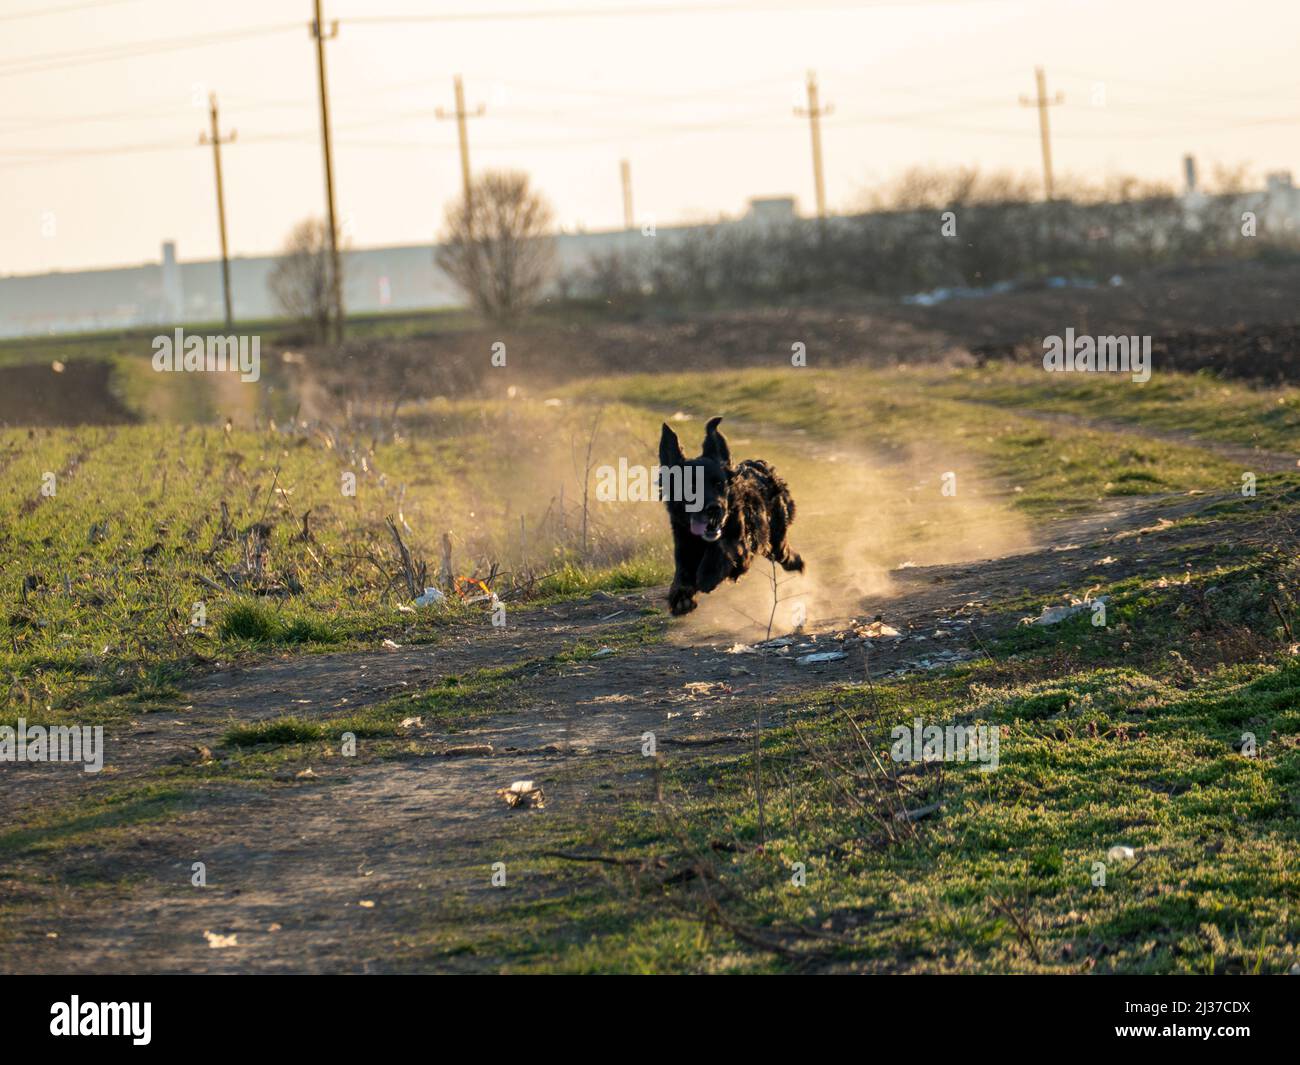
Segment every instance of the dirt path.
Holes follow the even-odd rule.
[[[1122,577],[1175,550],[1212,549],[1222,534],[1205,527],[1163,527],[1160,520],[1211,502],[1200,499],[1127,500],[1087,521],[1060,526],[1040,549],[980,562],[900,570],[893,596],[865,605],[860,620],[879,614],[905,634],[899,641],[860,643],[850,630],[816,632],[777,649],[737,651],[719,606],[707,603],[690,637],[661,614],[667,637],[594,658],[552,661],[523,677],[493,706],[457,733],[411,728],[411,753],[380,760],[366,756],[312,760],[310,778],[295,773],[261,787],[217,777],[190,781],[191,794],[170,816],[99,833],[93,843],[22,856],[0,891],[8,927],[0,968],[9,971],[373,971],[496,968],[491,950],[448,953],[430,945],[467,907],[506,906],[572,889],[536,869],[548,817],[590,826],[617,814],[627,797],[649,795],[651,763],[641,756],[642,735],[650,730],[667,758],[689,757],[693,745],[739,749],[753,725],[758,704],[863,676],[940,667],[976,653],[980,642],[1018,619],[992,612],[984,605],[1023,592],[1044,594],[1102,575]],[[287,659],[210,676],[194,686],[184,725],[139,727],[109,748],[118,773],[145,779],[169,759],[219,735],[226,724],[282,714],[327,717],[430,685],[452,673],[554,656],[577,639],[617,642],[663,595],[661,590],[597,598],[524,614],[506,635],[463,630],[435,646]],[[509,811],[495,790],[522,778],[542,783],[548,801],[544,810]],[[490,757],[450,757],[437,752],[452,744],[491,744]],[[844,649],[847,657],[819,665],[797,664],[804,653]],[[206,863],[207,887],[190,886],[192,862]],[[505,862],[507,890],[490,884],[495,862]],[[14,798],[22,779],[5,772],[4,798]]]

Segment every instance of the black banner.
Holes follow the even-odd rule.
[[[93,1052],[97,1042],[128,1052],[270,1049],[281,1047],[298,1051],[373,1048],[378,1026],[389,1035],[405,1016],[414,1032],[427,1032],[433,988],[421,977],[204,976],[188,979],[171,976],[62,977],[12,977],[2,985],[9,1010],[6,1050],[43,1049],[65,1042]],[[965,1034],[999,1047],[1069,1046],[1077,1050],[1175,1044],[1181,1054],[1197,1043],[1216,1053],[1294,1049],[1294,998],[1300,985],[1283,979],[1091,977],[876,977],[851,992],[870,1001],[871,1030],[879,1025],[933,1040]],[[514,1030],[531,1023],[553,1024],[555,1017],[546,995],[514,995],[508,1005]],[[799,998],[785,980],[783,987],[757,991],[758,997]],[[821,1025],[810,1031],[790,1030],[793,1045],[816,1037]],[[635,1025],[640,1006],[629,1010],[627,1022]]]

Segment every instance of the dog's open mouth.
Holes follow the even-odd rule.
[[[711,521],[695,518],[690,520],[690,529],[692,534],[710,542],[718,540],[721,536],[721,529]]]

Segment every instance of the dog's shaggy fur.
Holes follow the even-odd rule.
[[[703,485],[703,509],[689,513],[684,500],[666,498],[674,544],[675,572],[668,598],[672,614],[683,615],[697,608],[696,593],[709,593],[724,580],[736,580],[748,571],[755,554],[762,554],[789,571],[804,571],[804,561],[787,543],[787,532],[795,516],[795,506],[786,484],[769,464],[761,460],[747,460],[733,467],[727,441],[717,428],[720,416],[708,421],[701,456],[693,460],[686,460],[676,433],[665,423],[661,431],[660,468],[700,467]]]

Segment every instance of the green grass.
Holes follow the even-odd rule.
[[[643,952],[661,970],[808,966],[871,971],[1055,972],[1284,972],[1296,961],[1300,878],[1292,858],[1300,831],[1300,724],[1300,668],[1294,663],[1208,672],[1189,693],[1135,670],[1078,671],[1037,684],[1010,679],[1004,666],[986,661],[942,679],[885,682],[872,694],[849,687],[837,699],[887,751],[889,726],[920,717],[929,722],[981,720],[1005,725],[1000,768],[988,774],[973,766],[948,766],[939,817],[924,823],[917,840],[888,845],[825,778],[790,729],[775,730],[763,743],[767,798],[762,836],[755,815],[752,759],[747,755],[673,764],[668,798],[692,848],[708,860],[730,921],[760,937],[792,944],[790,957],[756,948],[713,924],[710,940],[691,949],[683,908],[708,925],[708,912],[698,891],[666,890],[652,941],[668,948],[668,957],[646,953],[640,934],[651,918],[643,914],[589,943],[551,946],[549,968],[634,971]],[[802,727],[815,743],[844,753],[852,749],[840,718],[808,708]],[[642,823],[660,826],[649,847],[604,839],[617,855],[679,851],[650,804],[642,805]],[[1234,753],[1230,741],[1243,720],[1267,738],[1259,760]],[[1000,687],[986,714],[970,706],[968,692],[974,686]],[[1134,847],[1140,863],[1107,856],[1115,844]],[[736,840],[736,852],[711,855],[709,840]],[[797,862],[807,867],[807,883],[795,888],[790,879]],[[1097,861],[1106,864],[1106,886],[1094,886]],[[994,899],[1022,918],[1022,931]]]
[[[603,402],[601,459],[623,456],[654,462],[657,421],[671,410],[725,411],[735,432],[760,434],[744,446],[777,457],[795,485],[816,483],[825,466],[805,455],[794,431],[902,464],[896,472],[866,460],[880,482],[874,493],[903,539],[943,538],[949,525],[931,506],[922,509],[908,477],[930,482],[948,468],[998,516],[1018,512],[1034,520],[1079,512],[1115,496],[1230,491],[1240,483],[1237,467],[1196,448],[1111,433],[1056,427],[970,398],[1033,406],[1046,384],[1022,373],[789,369],[600,379],[564,390],[568,403],[441,401],[411,406],[400,414],[411,433],[386,442],[285,430],[255,431],[169,424],[0,433],[0,675],[9,678],[9,702],[54,713],[120,694],[156,701],[175,691],[187,669],[209,658],[269,649],[433,640],[457,610],[400,613],[405,591],[392,583],[396,560],[383,518],[401,512],[411,546],[436,570],[441,529],[453,531],[458,571],[485,573],[489,563],[534,573],[533,594],[544,600],[663,583],[671,568],[657,508],[642,504],[605,504],[593,509],[590,551],[579,552],[572,451]],[[1241,386],[1160,377],[1147,386],[1178,390],[1179,418],[1202,419],[1207,437],[1244,413],[1292,407]],[[1088,412],[1102,402],[1146,419],[1139,389],[1071,380],[1055,401]],[[244,534],[258,521],[272,526],[260,584],[246,578],[251,562]],[[39,494],[45,473],[55,474],[56,495]],[[199,602],[208,616],[203,628],[189,623]],[[343,475],[357,477],[356,496],[342,492]],[[311,540],[300,537],[302,515],[310,512]],[[557,521],[561,486],[571,513]],[[125,344],[124,338],[100,337],[95,345]],[[222,502],[232,518],[223,538]]]
[[[647,553],[609,567],[594,568],[567,561],[539,584],[539,595],[544,598],[560,599],[589,594],[598,591],[616,592],[631,590],[668,582],[672,576],[670,561],[662,553]]]
[[[332,647],[376,647],[386,638],[404,644],[436,641],[449,625],[482,618],[486,607],[457,604],[411,610],[386,516],[401,515],[404,542],[437,573],[442,530],[451,530],[455,572],[485,577],[493,561],[527,588],[542,601],[657,582],[667,576],[667,548],[643,504],[591,515],[586,553],[577,540],[580,523],[570,502],[565,524],[558,523],[556,498],[567,478],[567,500],[582,497],[573,480],[568,446],[589,421],[589,411],[527,403],[486,405],[467,401],[413,410],[422,432],[382,442],[281,428],[255,431],[161,424],[58,430],[0,430],[0,686],[9,704],[34,714],[87,713],[122,695],[147,704],[175,694],[192,671],[217,658]],[[611,434],[650,432],[646,416],[609,409],[603,419]],[[259,559],[250,530],[260,523],[271,528]],[[507,601],[509,613],[530,609],[526,596]],[[54,495],[41,495],[46,472],[54,474]],[[344,476],[356,478],[356,494],[344,493]],[[302,536],[303,514],[309,514],[309,537]]]
[[[1263,387],[1201,374],[1155,373],[1149,382],[1138,385],[1123,377],[1105,374],[1049,374],[1035,367],[1000,365],[928,375],[934,392],[949,399],[990,403],[999,407],[1067,414],[1186,434],[1196,438],[1292,453],[1300,436],[1300,392],[1294,388]]]
[[[834,505],[841,468],[822,486],[831,450],[865,457],[872,516],[904,544],[960,536],[930,492],[939,471],[954,470],[993,516],[1035,526],[1120,498],[1224,493],[1224,502],[1184,524],[1234,530],[1219,543],[1157,552],[1123,580],[1101,570],[1060,593],[1080,594],[1099,581],[1109,596],[1107,625],[1012,626],[987,643],[988,657],[939,673],[821,689],[764,709],[777,726],[763,739],[764,826],[759,830],[749,745],[668,752],[663,775],[670,811],[657,806],[645,760],[610,756],[583,762],[579,785],[592,803],[572,817],[520,818],[504,823],[534,888],[509,900],[465,898],[410,941],[403,964],[445,963],[450,957],[520,971],[768,971],[801,968],[931,971],[1282,972],[1299,959],[1300,669],[1288,647],[1299,624],[1295,548],[1279,535],[1271,550],[1234,532],[1264,514],[1291,519],[1300,500],[1297,476],[1261,477],[1256,500],[1234,496],[1241,469],[1200,446],[1039,421],[1023,410],[1061,411],[1285,450],[1296,429],[1291,393],[1159,376],[1146,386],[1003,371],[782,370],[603,378],[556,392],[565,402],[438,400],[402,408],[396,437],[153,423],[106,429],[0,432],[0,681],[6,721],[105,723],[172,708],[193,674],[236,659],[438,641],[461,625],[485,625],[482,606],[409,611],[384,517],[400,514],[405,541],[436,570],[442,529],[452,530],[458,572],[528,572],[534,603],[665,582],[670,562],[658,507],[593,508],[588,552],[576,547],[574,452],[603,402],[601,456],[653,462],[659,421],[679,409],[696,417],[678,425],[691,452],[704,415],[725,412],[737,453],[769,456],[822,506]],[[444,731],[522,707],[532,679],[584,665],[605,647],[626,656],[665,632],[659,615],[577,641],[555,655],[442,678],[432,687],[343,715],[231,723],[211,764],[167,767],[148,780],[33,813],[0,837],[0,853],[97,845],[189,810],[199,787],[276,781],[352,732],[376,759],[406,754],[404,718]],[[916,838],[889,843],[858,805],[878,798],[842,768],[856,749],[845,711],[886,751],[892,724],[980,722],[1004,728],[997,772],[948,766],[940,813],[919,823]],[[708,866],[727,925],[720,924],[697,883],[575,865],[542,853],[556,848]],[[1033,616],[1049,599],[1022,594],[987,608]],[[260,562],[245,535],[259,521],[272,527]],[[1233,748],[1247,730],[1261,740],[1261,758],[1246,759]],[[1114,844],[1136,848],[1140,863],[1107,860]],[[57,495],[38,495],[44,472],[57,474]],[[929,801],[928,781],[918,776],[909,801]],[[790,885],[793,862],[808,867],[807,886]],[[1107,863],[1106,887],[1091,883],[1096,861]],[[357,475],[357,495],[340,492],[342,474]],[[570,511],[556,521],[560,484]],[[223,501],[236,535],[223,537]],[[837,766],[808,751],[836,752]]]
[[[399,415],[407,431],[388,441],[280,427],[258,431],[160,423],[108,428],[0,432],[0,676],[9,715],[56,722],[110,720],[173,703],[189,677],[212,661],[264,654],[437,641],[450,625],[479,618],[483,608],[451,606],[408,613],[385,516],[402,514],[408,545],[436,571],[441,530],[452,530],[456,570],[483,575],[493,560],[508,573],[528,572],[537,602],[663,583],[672,565],[657,506],[630,503],[593,506],[587,553],[578,545],[581,484],[574,476],[574,448],[586,439],[596,404],[602,405],[598,460],[655,461],[658,420],[671,410],[726,411],[738,453],[773,456],[798,490],[856,502],[819,481],[828,469],[806,446],[832,444],[866,454],[872,506],[900,541],[942,546],[962,531],[928,496],[939,471],[953,468],[993,524],[1020,514],[1032,521],[1088,509],[1108,497],[1233,489],[1240,471],[1203,451],[1111,433],[1054,427],[961,396],[967,376],[936,371],[784,370],[605,378],[560,391],[564,404],[441,400],[407,406]],[[1033,403],[1038,379],[1008,372],[999,402]],[[1189,386],[1182,409],[1209,415],[1224,398],[1199,381]],[[272,527],[256,577],[246,533],[258,522]],[[1278,490],[1264,478],[1257,506],[1274,506]],[[46,472],[56,475],[54,496],[39,494]],[[1254,394],[1236,385],[1234,389],[1233,411]],[[357,477],[356,495],[341,491],[344,474]],[[301,537],[302,516],[309,512],[310,539]],[[507,612],[530,609],[527,602],[510,601]],[[557,519],[562,487],[568,513]],[[205,624],[192,624],[200,603]]]
[[[135,827],[160,822],[195,808],[198,796],[193,790],[169,781],[154,781],[120,788],[86,797],[75,803],[62,803],[51,809],[25,817],[23,825],[0,833],[0,853],[20,854],[37,853],[75,846],[103,846]]]
[[[992,481],[991,490],[1010,496],[1011,506],[1036,518],[1076,513],[1115,497],[1196,491],[1219,493],[1240,488],[1240,466],[1194,446],[1147,439],[1124,433],[1048,424],[1013,409],[1020,404],[1031,408],[1038,395],[1020,374],[1012,376],[1004,395],[1005,409],[970,400],[961,384],[967,378],[951,370],[874,370],[851,368],[831,370],[802,369],[637,376],[582,383],[581,394],[663,410],[682,410],[700,419],[718,411],[767,435],[800,432],[856,449],[881,462],[903,462],[916,469],[958,471],[959,478]],[[1214,409],[1215,396],[1201,394],[1198,410]]]
[[[150,353],[152,340],[161,330],[157,327],[138,327],[76,334],[0,339],[0,366],[17,364],[50,362],[57,360],[139,358],[142,352]],[[426,336],[468,328],[477,324],[473,316],[459,309],[413,312],[392,312],[350,316],[348,323],[349,337],[356,340]],[[281,319],[240,320],[236,325],[241,332],[261,336],[266,344],[284,344],[301,333],[300,327]],[[187,323],[183,327],[187,334],[207,335],[223,333],[224,326],[220,321]]]
[[[219,634],[225,640],[244,640],[255,643],[294,644],[320,643],[327,644],[337,641],[331,626],[307,617],[285,617],[264,605],[257,603],[240,603],[231,607],[220,621]]]
[[[940,674],[843,685],[768,711],[786,723],[764,736],[762,758],[766,803],[760,833],[752,751],[673,757],[667,763],[669,816],[647,800],[632,804],[596,846],[618,857],[665,855],[681,866],[704,860],[728,921],[752,936],[785,944],[790,954],[762,949],[717,924],[699,890],[641,888],[625,906],[635,915],[584,942],[570,943],[557,929],[525,967],[634,971],[643,963],[660,971],[781,968],[961,972],[1285,972],[1300,959],[1300,870],[1293,858],[1300,836],[1300,665],[1273,600],[1293,627],[1300,623],[1300,567],[1289,554],[1256,553],[1232,566],[1206,564],[1179,580],[1139,576],[1112,585],[1108,625],[1094,628],[1086,616],[1053,627],[1018,627],[990,645],[991,656]],[[895,797],[905,807],[941,800],[941,814],[921,822],[916,838],[891,843],[845,792],[871,807],[887,793],[866,782],[847,714],[886,758],[894,725],[980,723],[1001,728],[1000,764],[994,772],[950,763],[939,791],[932,777],[909,777],[914,794]],[[654,955],[639,933],[650,926],[673,956]],[[1236,750],[1247,731],[1261,744],[1258,759]],[[692,940],[684,912],[710,931],[706,941]],[[807,866],[806,886],[789,883],[795,862]],[[1136,860],[1108,857],[1112,846],[1134,847]],[[1094,884],[1098,861],[1105,866],[1105,886]]]
[[[1169,553],[1150,571],[1110,583],[1107,626],[1094,628],[1087,616],[1051,627],[1013,626],[987,642],[988,656],[943,672],[837,685],[767,707],[775,726],[763,738],[764,824],[758,827],[753,750],[747,745],[665,754],[665,807],[656,805],[646,760],[632,756],[584,767],[580,784],[596,803],[606,788],[615,807],[598,817],[535,821],[510,848],[530,890],[501,904],[470,902],[438,923],[408,960],[411,966],[483,963],[519,972],[759,972],[801,970],[905,972],[1285,973],[1300,959],[1300,683],[1300,665],[1285,626],[1300,626],[1300,566],[1293,551],[1246,541],[1225,554],[1205,545]],[[872,808],[886,793],[868,784],[848,714],[887,761],[892,727],[921,717],[926,724],[986,724],[1001,729],[999,767],[947,764],[941,791],[924,772],[906,776],[911,792],[895,798],[909,808],[940,800],[941,812],[918,823],[917,836],[890,842],[845,792]],[[663,872],[577,864],[547,856],[556,850],[667,863]],[[704,867],[726,923],[720,923],[696,880],[660,883],[666,873]],[[989,605],[1014,617],[1086,589],[1080,585],[1043,598]],[[1247,731],[1259,742],[1259,758],[1237,750]],[[804,887],[790,883],[796,862],[808,870]],[[1133,847],[1135,859],[1109,856],[1114,846]]]

